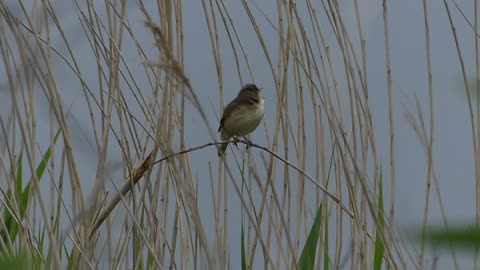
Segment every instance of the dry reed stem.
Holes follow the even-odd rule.
[[[229,268],[229,249],[236,232],[232,229],[231,216],[236,207],[230,200],[239,200],[247,216],[242,226],[246,226],[247,269],[253,269],[259,255],[265,268],[296,268],[304,239],[310,228],[310,207],[324,206],[316,264],[319,270],[324,250],[330,249],[330,268],[344,267],[348,256],[352,268],[371,269],[372,259],[368,251],[374,246],[373,233],[378,234],[386,245],[385,262],[389,268],[406,267],[402,251],[403,245],[394,232],[395,159],[393,106],[388,29],[387,4],[384,0],[384,18],[389,117],[391,202],[387,228],[381,229],[377,221],[378,204],[379,158],[369,97],[367,44],[363,32],[360,1],[354,2],[358,40],[353,39],[345,24],[342,7],[334,0],[306,1],[308,18],[298,9],[302,4],[278,0],[273,21],[255,2],[241,1],[245,16],[241,22],[223,1],[202,1],[215,70],[210,73],[217,75],[220,112],[224,101],[223,88],[229,71],[227,64],[234,66],[238,81],[255,81],[259,68],[267,68],[272,78],[261,78],[262,82],[272,79],[277,100],[269,108],[275,113],[264,122],[266,146],[251,144],[253,148],[262,149],[264,168],[258,169],[258,158],[251,152],[238,158],[248,163],[248,173],[238,165],[238,172],[242,173],[242,188],[234,181],[236,173],[224,158],[219,159],[217,177],[213,174],[215,163],[208,165],[213,214],[214,248],[210,248],[200,214],[197,190],[188,154],[219,144],[202,105],[184,69],[182,2],[162,0],[157,3],[159,21],[149,15],[141,0],[138,4],[146,19],[146,27],[152,32],[159,57],[150,61],[130,24],[128,1],[114,1],[105,6],[105,15],[99,14],[97,2],[74,3],[81,30],[86,37],[94,59],[90,66],[95,69],[98,83],[87,83],[55,10],[46,2],[41,2],[43,11],[30,13],[22,5],[21,10],[27,19],[20,20],[9,13],[10,8],[1,3],[1,13],[7,24],[0,23],[1,30],[10,29],[14,34],[13,42],[0,33],[0,44],[11,88],[22,90],[18,96],[12,95],[12,107],[7,120],[0,118],[3,136],[10,139],[0,160],[1,174],[8,178],[6,191],[15,189],[14,174],[19,153],[24,153],[32,174],[38,158],[37,133],[33,85],[38,84],[50,107],[50,145],[56,130],[55,122],[59,123],[65,147],[60,154],[52,148],[52,160],[47,171],[50,178],[50,197],[39,194],[40,182],[33,178],[31,199],[39,204],[29,206],[26,218],[31,222],[19,233],[22,245],[28,242],[38,254],[38,249],[26,232],[43,223],[52,244],[49,251],[59,254],[49,266],[58,266],[65,261],[59,240],[65,218],[71,228],[67,236],[73,242],[74,262],[85,268],[96,268],[103,255],[107,255],[109,268],[144,267],[145,254],[155,267],[190,268],[202,256],[209,267]],[[52,67],[52,56],[58,57],[77,78],[83,91],[84,104],[91,131],[85,132],[79,121],[74,120],[97,155],[93,193],[84,197],[72,146],[72,130]],[[187,148],[185,114],[189,106],[198,112],[214,142]],[[121,167],[126,181],[118,187],[112,180],[117,192],[110,200],[106,197],[105,178],[113,179],[109,174],[108,150],[121,148]],[[140,78],[124,57],[126,45],[131,41],[137,51],[146,78]],[[432,159],[433,131],[425,138],[430,175],[444,213]],[[4,203],[6,209],[21,223],[19,201],[15,197]],[[55,30],[67,49],[65,56],[52,46],[51,34]],[[121,200],[127,211],[116,223],[113,214]],[[72,202],[65,202],[65,184],[75,193]],[[265,61],[250,61],[256,45]],[[331,230],[329,247],[323,246],[327,221]],[[0,246],[14,248],[16,243],[11,239],[1,240]],[[21,51],[22,63],[13,57],[12,45]],[[251,36],[238,23],[250,22]],[[222,56],[232,53],[235,63],[228,63]],[[272,51],[271,32],[279,40]],[[312,191],[305,182],[305,177],[316,186]],[[144,79],[151,88],[146,90],[139,82]],[[117,225],[124,230],[119,235],[114,231]],[[332,176],[325,162],[331,160]],[[173,146],[177,137],[181,151]],[[131,112],[135,108],[140,110],[140,117]],[[244,186],[247,191],[247,200],[241,191]],[[163,158],[154,160],[159,150]],[[260,201],[255,200],[257,192],[261,193]],[[106,235],[98,233],[100,228],[105,229]],[[313,166],[312,177],[306,172]],[[242,73],[246,66],[249,78]],[[314,151],[314,160],[309,160]]]
[[[354,217],[350,210],[337,198],[329,192],[316,180],[307,173],[267,148],[245,140],[230,141],[223,141],[213,142],[185,149],[168,156],[163,157],[158,160],[154,161],[154,152],[151,152],[140,164],[137,168],[133,169],[130,178],[132,180],[127,180],[119,189],[119,193],[112,198],[106,205],[103,210],[98,216],[89,231],[89,237],[93,237],[101,224],[105,221],[121,200],[128,194],[141,179],[147,171],[151,170],[153,165],[154,165],[181,155],[200,150],[210,146],[214,146],[226,142],[235,143],[233,142],[241,143],[254,148],[260,149],[266,152],[285,163],[287,165],[307,177],[312,183],[329,197],[343,209],[350,217]]]

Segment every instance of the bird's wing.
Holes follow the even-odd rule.
[[[225,108],[223,112],[223,113],[222,117],[220,121],[220,125],[217,132],[220,132],[224,126],[225,119],[229,117],[232,112],[234,107],[233,106],[237,98],[236,98],[228,104]]]

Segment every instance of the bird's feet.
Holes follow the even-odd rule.
[[[246,142],[246,151],[247,151],[251,148],[253,144],[251,140],[250,140],[246,137],[244,137],[244,139]]]
[[[238,138],[234,136],[233,139],[233,143],[238,150],[238,144],[236,144],[240,141],[239,138]]]

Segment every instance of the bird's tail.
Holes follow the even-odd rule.
[[[218,156],[222,156],[225,152],[228,146],[228,143],[223,143],[219,145],[218,150]],[[230,138],[224,131],[223,129],[221,132],[221,140],[224,141],[229,140]]]

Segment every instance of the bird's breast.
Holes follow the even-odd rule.
[[[232,112],[229,117],[225,120],[224,125],[224,129],[229,135],[234,136],[246,136],[257,128],[261,121],[263,117],[264,113],[263,102],[259,104],[254,106],[241,106]]]

